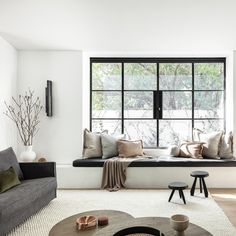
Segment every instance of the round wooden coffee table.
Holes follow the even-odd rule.
[[[100,210],[94,211],[84,212],[70,217],[65,219],[58,223],[53,227],[49,233],[49,236],[66,236],[68,235],[73,236],[77,235],[86,236],[113,236],[117,232],[128,227],[143,226],[151,227],[155,229],[159,229],[165,236],[173,236],[175,232],[171,229],[170,224],[170,219],[163,217],[151,217],[135,218],[127,213],[119,211],[107,210]],[[86,215],[93,215],[97,217],[104,215],[108,216],[109,220],[109,225],[104,227],[96,227],[96,228],[78,232],[76,228],[75,222],[77,218],[81,216],[85,216]],[[185,236],[212,236],[212,234],[200,227],[194,224],[190,223],[188,228],[185,232]]]
[[[83,231],[78,231],[76,227],[76,219],[82,216],[88,215],[92,215],[96,217],[103,216],[108,216],[109,220],[109,226],[113,226],[122,221],[128,221],[132,219],[134,219],[130,214],[123,212],[119,211],[107,210],[99,210],[95,211],[89,211],[74,215],[63,220],[58,223],[50,230],[49,235],[50,236],[79,236],[77,235],[85,236],[89,236],[94,235],[98,232],[104,228],[102,227],[98,227],[94,229],[91,229]]]

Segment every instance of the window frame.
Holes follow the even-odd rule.
[[[166,148],[164,147],[159,147],[159,120],[188,120],[192,122],[192,128],[194,128],[194,121],[209,120],[219,120],[223,121],[224,131],[226,128],[226,57],[179,57],[163,58],[137,57],[91,57],[90,60],[90,121],[89,123],[91,132],[92,130],[92,120],[121,120],[121,132],[124,133],[124,124],[125,120],[155,120],[153,117],[149,118],[124,118],[124,92],[151,92],[155,91],[160,92],[191,92],[192,96],[192,118],[156,118],[157,136],[157,141],[156,139],[157,146],[147,147],[148,148]],[[159,83],[160,79],[159,74],[159,63],[187,63],[192,65],[192,89],[182,90],[159,90]],[[124,89],[124,63],[156,63],[157,67],[156,84],[156,90],[130,90]],[[121,63],[121,90],[101,90],[93,89],[92,67],[93,63]],[[196,90],[194,88],[195,77],[194,64],[196,63],[223,63],[224,74],[223,75],[224,79],[223,84],[223,89],[218,89],[208,90],[210,89]],[[223,92],[223,110],[224,108],[223,118],[194,118],[194,92],[218,92]],[[92,118],[92,92],[121,92],[121,118]]]

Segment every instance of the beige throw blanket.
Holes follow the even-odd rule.
[[[101,188],[104,189],[106,189],[110,191],[117,191],[122,188],[125,188],[126,174],[126,170],[130,163],[141,158],[143,159],[143,157],[128,158],[112,157],[114,158],[107,159],[104,164],[103,168],[103,172]]]

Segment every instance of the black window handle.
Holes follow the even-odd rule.
[[[162,110],[163,96],[162,91],[153,91],[153,119],[162,119]]]

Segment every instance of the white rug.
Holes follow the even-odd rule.
[[[91,210],[108,209],[124,211],[129,213],[135,217],[158,216],[169,217],[174,214],[179,213],[185,214],[189,216],[191,222],[197,224],[210,232],[215,236],[236,236],[236,230],[232,225],[221,209],[211,197],[210,195],[208,199],[199,196],[191,197],[188,190],[184,193],[187,201],[187,205],[183,205],[176,191],[171,203],[167,202],[170,192],[169,190],[123,190],[116,192],[111,192],[100,190],[59,190],[57,199],[53,200],[50,204],[17,228],[8,236],[46,236],[53,225],[65,218],[78,213]]]

